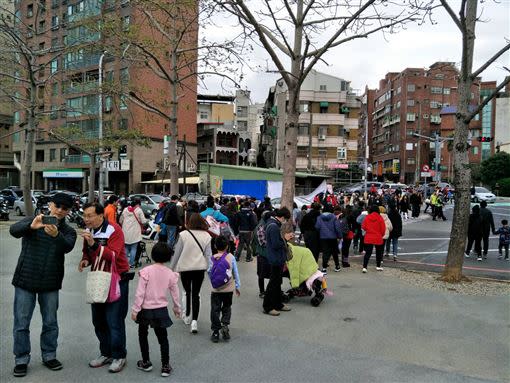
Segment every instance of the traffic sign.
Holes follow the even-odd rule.
[[[120,171],[120,161],[108,161],[104,162],[104,168],[109,171]]]
[[[425,163],[422,167],[422,171],[424,172],[428,172],[430,169],[428,165],[426,164]]]
[[[421,172],[421,177],[430,177],[432,176],[431,172]]]

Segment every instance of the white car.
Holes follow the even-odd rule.
[[[294,201],[299,209],[301,209],[304,205],[308,207],[314,202],[310,201],[301,196],[296,196],[295,198],[294,196]],[[281,198],[274,198],[270,200],[273,207],[273,208],[278,209],[281,207]]]
[[[14,201],[13,209],[18,216],[21,216],[26,214],[25,206],[23,197],[20,197],[18,200]],[[32,201],[34,209],[35,209],[37,203],[36,198],[32,197]]]
[[[496,196],[491,192],[487,189],[483,187],[475,187],[475,191],[474,195],[471,195],[471,201],[476,203],[478,202],[485,201],[488,203],[492,203],[496,202]]]

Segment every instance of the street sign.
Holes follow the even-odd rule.
[[[120,162],[120,170],[125,171],[129,171],[130,169],[130,160],[128,159],[121,159]]]
[[[432,177],[431,172],[421,172],[421,177],[431,177],[431,175]]]
[[[424,172],[428,172],[430,169],[428,165],[426,164],[425,163],[422,167],[422,171]]]
[[[109,171],[120,171],[120,161],[108,161],[104,162],[104,168]]]
[[[440,171],[447,171],[448,169],[448,167],[444,165],[440,165]]]
[[[349,167],[349,165],[347,164],[341,164],[335,163],[337,164],[330,164],[327,166],[331,169],[348,169]]]

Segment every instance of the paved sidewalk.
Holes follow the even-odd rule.
[[[234,299],[230,343],[212,344],[209,339],[209,284],[207,278],[204,284],[198,334],[192,335],[182,321],[176,321],[169,331],[173,372],[171,382],[437,382],[510,382],[510,321],[508,296],[486,297],[463,296],[455,293],[424,290],[374,270],[373,264],[364,276],[357,268],[329,274],[328,282],[334,293],[333,297],[327,297],[319,308],[312,308],[308,298],[301,298],[292,303],[292,311],[275,318],[262,314],[262,304],[256,287],[255,264],[241,261],[240,268],[242,283],[242,297]],[[64,287],[61,293],[59,314],[60,332],[58,356],[65,366],[61,372],[51,372],[41,365],[39,343],[41,323],[39,311],[35,310],[32,325],[32,361],[26,379],[12,378],[12,311],[13,289],[10,282],[19,252],[19,242],[11,238],[4,228],[0,228],[0,286],[1,298],[0,329],[1,335],[0,382],[141,382],[162,382],[159,372],[159,349],[154,335],[150,335],[151,353],[156,372],[146,373],[136,370],[139,351],[135,324],[127,319],[128,339],[128,362],[124,371],[117,375],[109,374],[105,368],[93,369],[87,367],[87,361],[96,355],[98,347],[91,322],[90,307],[84,301],[85,275],[75,271],[80,255],[79,246],[67,257]],[[136,283],[130,285],[130,302],[132,302]]]

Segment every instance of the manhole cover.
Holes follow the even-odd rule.
[[[357,321],[357,318],[351,317],[347,317],[342,319],[344,320],[342,321],[349,322]]]

